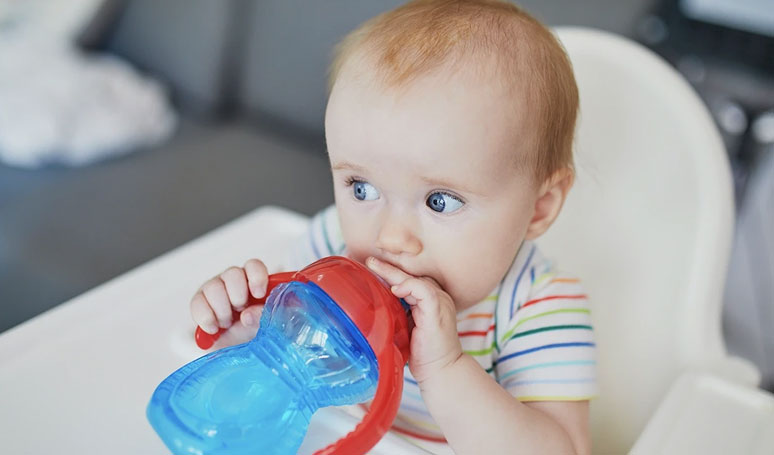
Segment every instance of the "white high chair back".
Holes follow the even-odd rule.
[[[556,261],[558,267],[580,276],[589,294],[598,349],[599,398],[592,401],[592,429],[595,453],[624,453],[629,450],[671,383],[686,369],[727,369],[720,324],[721,302],[733,227],[732,181],[724,147],[708,111],[684,79],[658,56],[636,43],[605,32],[576,28],[561,28],[556,31],[572,60],[580,92],[580,112],[576,149],[577,180],[556,223],[539,242],[545,254]]]

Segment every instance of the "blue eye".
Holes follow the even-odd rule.
[[[362,201],[367,200],[375,200],[379,198],[379,194],[377,190],[370,184],[366,182],[360,181],[355,181],[352,186],[353,188],[353,194],[355,198]]]
[[[441,192],[434,192],[426,199],[426,205],[436,212],[443,213],[451,213],[456,211],[465,204],[458,198],[450,194]]]

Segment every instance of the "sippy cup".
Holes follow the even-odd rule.
[[[398,409],[403,383],[403,367],[408,359],[409,331],[406,311],[399,300],[364,266],[344,257],[327,257],[299,271],[270,275],[259,332],[252,341],[212,352],[176,370],[156,388],[146,411],[150,423],[173,454],[232,455],[261,454],[294,454],[302,442],[313,413],[320,407],[360,403],[374,397],[370,410],[352,432],[315,454],[363,454],[375,445],[392,424]],[[220,334],[210,335],[198,328],[196,338],[200,347],[208,348]]]

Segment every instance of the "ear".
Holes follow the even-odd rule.
[[[533,218],[531,219],[526,232],[526,239],[531,240],[536,238],[543,234],[553,223],[559,214],[568,193],[574,182],[574,178],[575,174],[571,168],[563,168],[556,171],[548,178],[543,183],[538,192],[538,196],[535,203]]]

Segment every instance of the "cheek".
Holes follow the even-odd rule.
[[[363,263],[368,256],[373,254],[373,245],[375,241],[374,232],[374,227],[369,224],[369,217],[366,217],[356,211],[348,201],[338,205],[341,228],[344,241],[347,246],[348,256],[357,261]]]
[[[482,253],[478,246],[481,240],[472,229],[442,229],[430,234],[427,230],[424,240],[424,252],[430,257],[434,267],[439,273],[444,289],[454,298],[455,302],[464,297],[477,279],[480,263],[485,262],[482,257]]]
[[[434,242],[434,261],[440,265],[444,279],[444,288],[462,308],[477,303],[488,296],[505,274],[513,261],[524,234],[523,226],[491,224],[487,223],[454,232],[445,242],[453,242],[444,244],[442,239],[438,238],[438,243]]]

